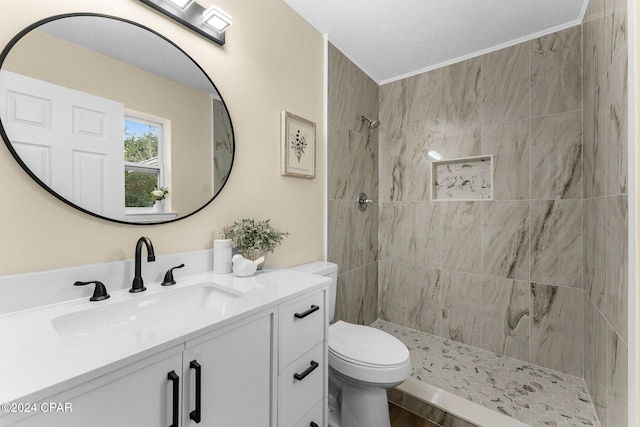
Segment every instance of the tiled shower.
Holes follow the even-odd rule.
[[[379,318],[585,379],[603,426],[626,426],[627,300],[627,80],[626,1],[593,0],[581,25],[411,77],[377,86],[336,48],[329,44],[329,260],[339,263],[337,317],[352,322],[368,324]],[[434,150],[446,159],[493,154],[493,200],[432,201],[430,191],[431,160],[425,154]],[[379,202],[363,213],[357,210],[356,198],[361,190]],[[360,115],[380,119],[381,127],[371,133],[359,121]]]

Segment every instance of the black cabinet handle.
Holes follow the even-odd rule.
[[[295,318],[300,319],[301,319],[319,310],[319,306],[315,305],[311,305],[310,309],[302,313],[295,313],[294,316]]]
[[[310,427],[319,427],[317,423],[313,422],[311,422],[310,425]]]
[[[312,360],[310,363],[310,367],[306,369],[303,373],[299,374],[295,372],[293,376],[295,380],[301,381],[318,367],[319,365],[318,363]]]
[[[195,370],[196,379],[195,384],[195,410],[190,412],[190,419],[196,422],[196,423],[200,423],[201,419],[201,366],[196,360],[190,361],[190,368]]]
[[[172,381],[173,385],[172,417],[172,424],[168,427],[179,427],[179,395],[180,391],[179,380],[179,376],[174,372],[176,371],[172,371],[168,373],[168,380]]]

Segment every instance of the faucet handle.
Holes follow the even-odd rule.
[[[173,274],[173,270],[175,269],[182,268],[186,265],[184,264],[179,264],[181,265],[172,268],[167,271],[164,278],[163,282],[160,284],[163,286],[170,286],[175,284],[176,282],[174,279]]]
[[[90,301],[99,301],[104,300],[109,298],[111,296],[107,292],[105,285],[99,281],[88,281],[86,282],[76,281],[73,286],[82,286],[90,284],[95,284],[94,292],[92,298],[91,296]]]

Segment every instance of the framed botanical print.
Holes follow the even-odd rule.
[[[283,110],[281,120],[281,174],[287,176],[301,177],[311,179],[315,179],[316,157],[316,145],[315,141],[316,137],[316,127],[315,123]]]

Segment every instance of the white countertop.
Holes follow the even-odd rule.
[[[236,278],[232,274],[218,275],[209,272],[179,279],[176,285],[164,287],[158,283],[146,284],[147,291],[132,295],[127,289],[110,292],[112,298],[97,302],[90,302],[88,297],[0,316],[0,335],[2,342],[0,359],[3,375],[0,385],[0,402],[34,402],[86,381],[180,344],[188,340],[284,302],[312,289],[319,289],[331,282],[329,278],[284,269],[266,270],[247,278]],[[105,334],[70,339],[59,334],[51,321],[62,316],[87,310],[100,310],[111,306],[154,296],[164,296],[205,283],[214,283],[221,288],[227,288],[241,296],[226,303],[224,309],[199,311],[133,332],[120,331],[116,334]]]

